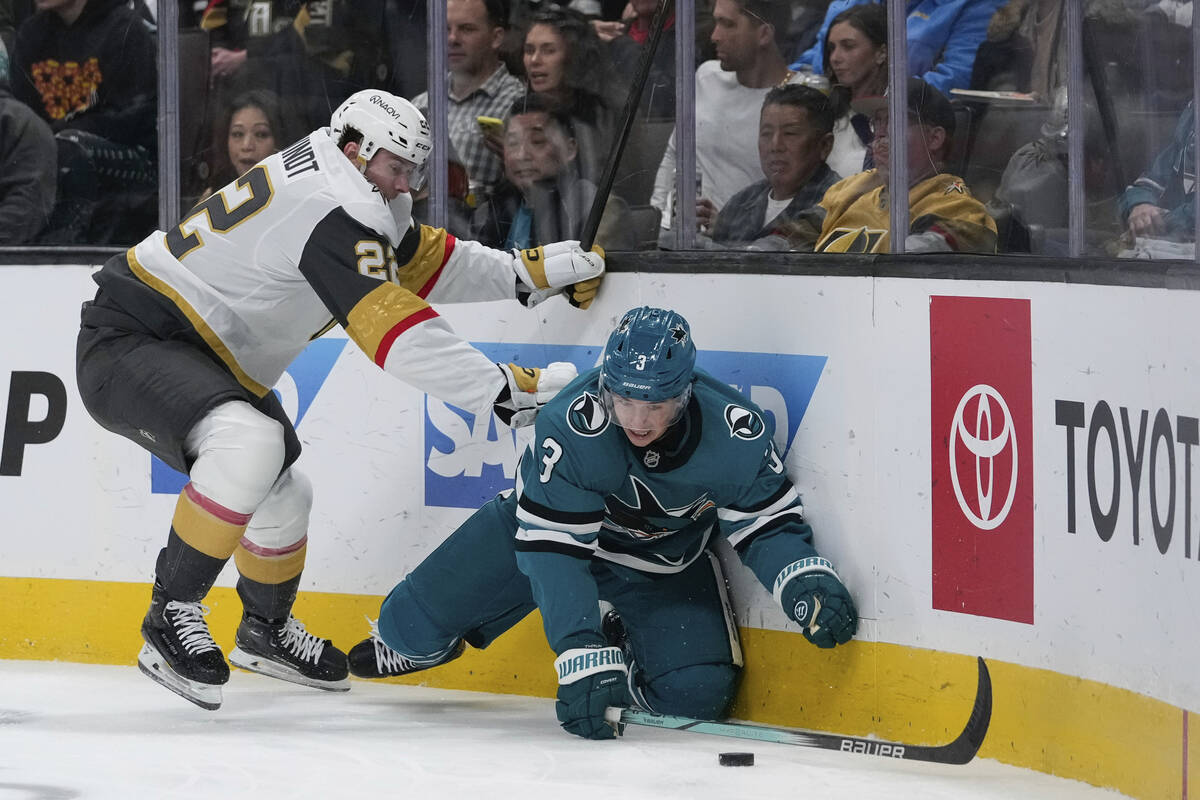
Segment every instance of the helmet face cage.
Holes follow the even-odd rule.
[[[600,395],[614,423],[623,424],[615,412],[615,407],[629,400],[656,406],[672,404],[674,412],[666,424],[673,424],[681,416],[690,396],[696,355],[687,321],[676,312],[646,306],[626,313],[606,344],[599,384]]]
[[[414,167],[409,183],[415,191],[424,183],[426,161],[431,151],[432,143],[429,127],[424,115],[408,101],[384,91],[367,89],[357,92],[340,105],[332,116],[330,125],[332,137],[336,142],[349,127],[362,134],[358,157],[361,165],[366,165],[380,148],[412,163]]]

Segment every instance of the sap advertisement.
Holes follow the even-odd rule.
[[[438,307],[457,332],[495,360],[534,365],[565,359],[583,370],[596,364],[609,331],[628,308],[644,304],[672,307],[690,319],[701,367],[749,395],[775,422],[777,444],[805,505],[819,551],[833,561],[860,606],[862,639],[988,657],[1102,681],[1185,707],[1200,707],[1192,613],[1200,603],[1199,453],[1200,292],[1056,284],[815,276],[617,274],[609,275],[597,303],[585,313],[556,298],[530,310],[514,302]],[[528,431],[511,431],[491,415],[478,419],[381,372],[338,330],[306,349],[276,388],[305,448],[297,464],[315,487],[303,590],[383,595],[483,502],[511,486]],[[0,503],[7,528],[0,576],[148,582],[184,477],[155,462],[145,450],[98,427],[82,408],[73,374],[79,304],[94,292],[90,264],[74,266],[0,267],[0,317],[6,345],[0,353]],[[740,625],[775,630],[789,625],[765,589],[721,546]]]

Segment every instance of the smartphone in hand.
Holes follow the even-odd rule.
[[[504,126],[503,120],[498,118],[485,116],[477,116],[476,120],[482,132],[485,136],[498,136],[502,135]]]

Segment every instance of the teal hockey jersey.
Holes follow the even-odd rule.
[[[723,536],[769,590],[790,564],[816,554],[801,502],[773,441],[774,423],[746,396],[697,369],[692,396],[684,415],[665,435],[646,447],[635,447],[609,416],[598,394],[598,367],[579,376],[538,413],[534,436],[518,468],[516,552],[519,567],[530,579],[551,646],[558,651],[565,640],[572,646],[602,643],[596,586],[590,572],[593,562],[604,562],[628,580],[653,580],[656,575],[679,572],[695,561],[717,536]]]

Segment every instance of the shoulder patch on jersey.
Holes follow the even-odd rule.
[[[759,415],[749,409],[733,404],[728,404],[724,410],[724,419],[730,431],[731,438],[737,438],[745,440],[752,440],[761,436],[765,429],[765,424]]]
[[[568,408],[566,416],[567,422],[570,428],[579,435],[587,437],[593,437],[602,433],[607,427],[609,423],[608,413],[598,396],[589,392],[584,392],[573,401]]]

